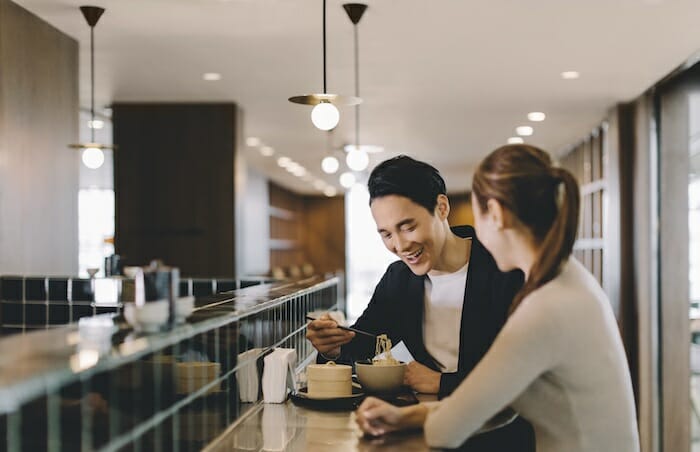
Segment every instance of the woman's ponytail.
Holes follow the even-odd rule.
[[[514,298],[509,310],[510,313],[514,312],[525,297],[530,293],[550,281],[558,275],[563,264],[571,254],[575,243],[580,211],[580,195],[578,185],[573,175],[565,169],[551,166],[549,171],[552,179],[552,189],[558,209],[553,222],[547,231],[540,245],[540,253],[530,272],[527,280],[524,285]]]

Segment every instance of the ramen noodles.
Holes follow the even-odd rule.
[[[376,342],[375,353],[375,358],[372,360],[374,365],[395,365],[399,364],[398,360],[394,359],[391,353],[392,345],[391,341],[386,334],[382,334],[377,336]],[[382,358],[379,356],[383,354]]]

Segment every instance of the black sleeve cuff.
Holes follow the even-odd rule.
[[[459,385],[466,376],[461,375],[458,373],[441,373],[440,385],[438,395],[438,399],[441,399],[450,395]]]

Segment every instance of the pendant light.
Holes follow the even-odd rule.
[[[332,135],[333,131],[329,130],[327,135],[326,146],[327,151],[328,155],[322,159],[321,166],[324,173],[329,174],[333,174],[337,172],[339,168],[339,162],[337,158],[333,154],[333,142]]]
[[[375,152],[384,150],[377,146],[364,146],[360,145],[360,105],[355,106],[355,137],[353,145],[346,145],[344,149],[347,153],[346,158],[346,164],[351,170],[358,171],[363,171],[368,167],[369,163],[368,149],[372,149]],[[367,4],[355,3],[342,4],[353,25],[354,37],[355,92],[355,96],[360,97],[359,78],[359,61],[358,24],[367,8]]]
[[[322,20],[323,26],[322,40],[323,44],[323,93],[312,94],[290,97],[290,102],[314,106],[311,115],[312,123],[321,130],[330,130],[336,127],[339,121],[340,116],[336,105],[356,105],[362,102],[360,98],[327,93],[326,47],[326,0],[323,0],[323,16]]]
[[[90,124],[95,124],[94,91],[94,27],[106,9],[93,6],[81,6],[80,9],[86,21],[90,27],[90,58],[91,92],[90,98],[91,106],[91,115]],[[83,163],[90,169],[96,169],[102,166],[104,162],[104,156],[103,149],[113,149],[114,147],[110,145],[102,144],[97,143],[95,139],[95,127],[90,127],[90,131],[91,137],[90,142],[84,143],[70,144],[69,147],[83,151],[82,156]]]
[[[356,183],[356,179],[355,175],[351,172],[345,172],[340,175],[339,179],[341,186],[342,186],[347,189],[351,188]]]
[[[321,163],[323,171],[327,174],[333,174],[337,172],[339,168],[339,163],[337,159],[333,156],[329,155],[329,156],[324,157]]]

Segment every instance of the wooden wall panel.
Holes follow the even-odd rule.
[[[236,121],[237,109],[234,104],[156,104],[116,103],[113,108],[114,141],[118,148],[115,154],[115,247],[117,253],[123,255],[128,264],[142,265],[155,258],[162,258],[166,263],[180,267],[182,274],[190,276],[215,277],[235,277],[234,159],[236,148]]]
[[[464,225],[474,225],[473,211],[471,205],[471,192],[466,193],[448,194],[450,203],[450,213],[448,216],[448,222],[451,226]]]
[[[79,152],[68,148],[67,144],[77,142],[79,137],[78,43],[74,40],[11,1],[0,0],[0,273],[41,274],[78,274],[78,216]],[[79,17],[77,6],[74,12]]]
[[[345,272],[346,262],[345,202],[343,196],[331,197],[304,197],[305,217],[303,235],[304,252],[317,272],[334,272],[339,270]]]
[[[345,233],[345,208],[344,197],[340,196],[331,198],[299,195],[273,183],[269,183],[270,203],[270,266],[273,271],[277,266],[288,274],[291,267],[302,268],[304,264],[311,264],[317,273],[345,271],[346,246]]]
[[[292,266],[300,266],[308,260],[304,254],[302,239],[303,241],[304,206],[303,197],[292,192],[270,181],[268,190],[269,194],[270,226],[270,270],[277,268],[287,271]]]

